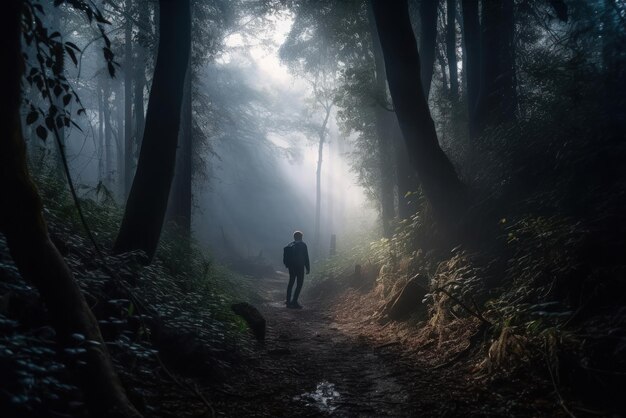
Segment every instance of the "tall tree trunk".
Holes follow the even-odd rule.
[[[318,132],[318,156],[316,172],[316,200],[315,221],[314,242],[315,258],[319,253],[321,242],[320,243],[321,235],[321,180],[323,157],[323,151],[326,135],[326,129],[333,105],[330,105],[325,108],[326,113],[322,124]]]
[[[135,115],[135,152],[134,159],[138,159],[145,126],[144,93],[146,82],[145,65],[135,65],[134,85],[135,89],[134,97]],[[146,63],[146,51],[149,35],[146,31],[146,28],[151,28],[150,15],[152,8],[140,7],[138,19],[140,24],[138,29],[139,31],[139,41],[135,44],[136,58],[136,62],[141,63]]]
[[[456,37],[456,4],[457,0],[447,0],[447,16],[446,39],[446,50],[448,63],[450,84],[450,93],[452,101],[456,103],[458,99],[459,92],[457,60]]]
[[[118,194],[122,202],[125,198],[124,175],[124,161],[125,157],[124,128],[125,123],[124,118],[124,99],[122,94],[125,86],[119,84],[115,93],[116,111],[116,132],[115,136],[116,146],[116,183]]]
[[[464,53],[465,62],[466,88],[467,93],[466,96],[468,108],[468,113],[470,138],[472,143],[476,135],[475,111],[477,103],[480,86],[480,35],[479,12],[479,5],[478,0],[462,0]]]
[[[396,170],[396,179],[398,198],[398,215],[399,219],[407,219],[411,217],[415,210],[415,205],[409,203],[412,201],[409,193],[418,191],[419,183],[416,178],[415,171],[412,167],[407,150],[397,119],[394,113],[393,118],[393,127],[390,134],[393,140]]]
[[[436,52],[437,60],[439,63],[441,72],[442,82],[445,91],[446,89],[448,93],[450,93],[450,89],[448,83],[447,71],[448,67],[443,51],[437,45]]]
[[[480,87],[474,117],[476,125],[476,134],[480,135],[487,127],[514,120],[515,116],[514,54],[513,35],[513,0],[494,1],[490,0],[483,0],[482,13]]]
[[[71,346],[72,335],[77,333],[98,344],[84,345],[86,366],[81,369],[81,379],[89,408],[94,416],[133,417],[140,416],[128,400],[113,367],[108,351],[100,333],[97,322],[86,302],[65,261],[50,239],[42,212],[43,206],[37,190],[28,170],[25,144],[21,128],[20,111],[23,62],[21,50],[21,14],[24,6],[21,0],[8,0],[3,5],[3,11],[0,15],[0,41],[2,45],[0,52],[3,64],[0,68],[0,82],[3,93],[0,99],[0,125],[5,131],[0,137],[0,187],[3,192],[0,197],[0,230],[6,238],[11,255],[21,275],[36,286],[46,306],[61,345],[66,347]]]
[[[191,22],[189,0],[159,0],[160,28],[158,54],[152,86],[150,93],[143,140],[136,172],[127,202],[123,220],[114,248],[115,252],[124,252],[134,250],[143,250],[152,259],[158,245],[175,167],[177,143],[185,76],[190,54]]]
[[[326,175],[327,199],[327,206],[326,227],[328,231],[332,234],[334,231],[334,206],[333,181],[335,158],[334,154],[335,150],[335,141],[331,138],[328,142],[328,152],[327,165],[328,167]]]
[[[376,103],[374,112],[379,159],[379,191],[381,220],[384,237],[389,237],[393,234],[392,221],[394,217],[394,173],[391,138],[390,132],[394,116],[387,111],[382,105]],[[387,80],[384,59],[371,5],[368,6],[368,18],[370,29],[375,68],[375,83],[376,95],[379,101],[383,103],[387,101]]]
[[[137,65],[135,68],[135,81],[134,88],[135,86],[134,99],[135,118],[134,147],[135,147],[133,157],[133,172],[131,176],[134,175],[134,162],[138,157],[144,130],[145,122],[144,100],[145,76],[143,66]],[[144,62],[145,52],[142,47],[137,47],[137,62]],[[131,186],[132,184],[132,178],[131,180]]]
[[[181,228],[183,232],[189,235],[191,230],[192,190],[192,93],[191,82],[192,78],[191,67],[192,66],[188,65],[185,83],[182,109],[181,110],[181,123],[179,131],[179,144],[177,152],[175,175],[170,195],[167,214],[167,218],[173,221]]]
[[[501,63],[502,61],[501,82],[503,121],[508,122],[516,120],[517,110],[518,105],[517,94],[516,68],[515,61],[516,57],[515,38],[515,19],[514,8],[515,10],[514,0],[502,0],[502,13],[503,17],[501,27]]]
[[[419,11],[421,24],[419,53],[421,56],[421,73],[420,77],[425,97],[428,101],[434,70],[434,64],[436,56],[435,52],[437,33],[437,16],[439,0],[421,0]]]
[[[111,93],[109,80],[105,78],[104,83],[103,106],[104,123],[105,147],[105,184],[109,191],[113,190],[114,183],[113,178],[113,132],[111,118],[111,108],[110,97]]]
[[[442,221],[448,223],[456,223],[458,217],[466,208],[465,188],[459,179],[452,164],[439,145],[435,128],[421,83],[415,74],[420,74],[420,59],[410,21],[407,0],[397,1],[372,0],[377,28],[382,48],[390,91],[400,126],[410,155],[426,196],[433,207],[435,215]]]
[[[105,174],[105,154],[104,125],[104,118],[103,91],[100,78],[98,80],[98,89],[97,93],[98,105],[98,151],[97,149],[98,157],[98,182],[104,182]]]
[[[133,64],[132,39],[132,21],[129,17],[131,13],[132,4],[132,0],[126,0],[126,5],[125,40],[124,51],[125,57],[124,80],[124,162],[122,183],[123,197],[126,198],[129,194],[132,183],[132,177],[134,169],[133,141],[132,128],[132,100]],[[137,66],[143,66],[142,61]]]

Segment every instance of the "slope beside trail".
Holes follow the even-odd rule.
[[[499,385],[499,393],[480,385],[453,366],[445,369],[434,369],[425,365],[419,358],[420,349],[409,350],[388,327],[363,318],[350,317],[349,313],[362,309],[357,299],[343,294],[331,304],[305,297],[303,310],[287,309],[284,304],[286,277],[277,276],[260,280],[257,285],[263,300],[260,310],[267,320],[267,334],[265,343],[256,346],[253,355],[232,372],[220,391],[221,399],[214,404],[217,416],[301,417],[328,416],[347,417],[466,416],[542,416],[542,412],[533,405],[521,401],[515,385]]]

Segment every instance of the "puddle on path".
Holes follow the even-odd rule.
[[[315,391],[302,394],[294,397],[294,400],[304,401],[309,406],[313,406],[319,409],[320,411],[329,413],[335,410],[337,408],[332,403],[340,399],[340,394],[335,389],[335,385],[326,381],[323,381],[317,384]]]

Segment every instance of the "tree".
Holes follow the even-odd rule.
[[[451,98],[455,103],[458,99],[459,91],[458,77],[457,60],[456,37],[456,10],[457,0],[447,0],[446,7],[447,14],[446,31],[446,52],[448,63],[450,83],[450,92]]]
[[[477,135],[483,132],[485,128],[514,120],[516,107],[515,89],[515,73],[513,36],[514,30],[513,0],[492,1],[484,0],[482,4],[480,86],[476,105],[473,116]]]
[[[464,52],[465,64],[466,97],[468,107],[470,139],[474,139],[476,131],[474,117],[475,110],[478,99],[478,95],[480,87],[480,34],[479,11],[479,4],[478,0],[462,0],[463,26]]]
[[[127,202],[121,227],[113,249],[116,253],[136,250],[144,250],[150,261],[156,252],[166,210],[175,167],[177,143],[184,83],[190,52],[191,21],[189,0],[159,0],[159,36],[158,53],[152,86],[150,93],[143,140],[136,172]]]
[[[12,257],[21,275],[36,286],[47,308],[61,345],[71,347],[72,335],[80,334],[93,343],[85,346],[86,365],[80,372],[89,408],[94,416],[129,417],[139,417],[139,414],[128,400],[113,367],[105,344],[99,331],[98,324],[62,256],[51,241],[43,215],[41,200],[27,167],[26,150],[21,126],[20,109],[22,98],[21,85],[24,62],[21,47],[22,26],[33,31],[33,17],[37,12],[32,4],[18,0],[11,0],[3,3],[3,12],[0,16],[0,35],[2,40],[0,78],[3,94],[0,100],[1,126],[5,130],[0,137],[0,186],[3,192],[0,203],[0,230],[6,238]],[[42,71],[42,93],[51,98],[50,84]],[[48,32],[41,32],[37,35],[27,34],[27,42],[31,43],[34,37]],[[53,126],[53,130],[60,145],[59,132]],[[42,47],[40,54],[47,54],[56,48],[44,52]],[[59,147],[61,157],[64,157],[63,148]],[[37,26],[37,30],[46,30],[41,26]]]
[[[380,190],[381,212],[383,231],[384,237],[391,237],[393,231],[391,226],[391,222],[394,217],[394,198],[393,193],[394,189],[393,174],[394,174],[392,156],[393,152],[392,143],[393,136],[392,134],[395,123],[395,115],[387,111],[383,104],[387,102],[387,81],[382,51],[376,28],[371,5],[368,4],[368,20],[372,45],[372,50],[375,66],[375,95],[381,103],[375,103],[375,121],[378,144],[380,171]]]
[[[133,143],[132,120],[132,105],[133,63],[132,34],[133,27],[131,19],[126,19],[124,34],[124,56],[125,60],[124,77],[124,150],[123,185],[122,189],[124,198],[128,196],[132,183],[132,175],[134,167]],[[132,0],[126,0],[125,10],[127,14],[131,14]],[[143,61],[138,64],[143,66]]]
[[[194,177],[201,175],[205,165],[202,156],[207,147],[207,137],[199,126],[198,119],[199,113],[208,113],[212,111],[209,100],[203,100],[203,94],[197,84],[198,75],[204,67],[223,47],[224,33],[236,20],[236,2],[220,0],[209,2],[193,2],[191,6],[192,30],[190,57],[184,84],[184,90],[175,173],[171,189],[166,217],[167,221],[174,221],[184,234],[190,235],[191,229],[193,198],[193,183]],[[259,16],[261,11],[255,10],[257,3],[248,3],[253,10],[247,9],[244,12]]]
[[[318,254],[320,249],[321,219],[321,180],[322,174],[323,152],[326,139],[328,123],[334,104],[334,92],[325,85],[321,85],[316,81],[313,85],[315,101],[322,109],[324,116],[321,125],[317,128],[316,133],[318,140],[318,157],[316,169],[316,202],[315,213],[314,246],[315,254]]]
[[[169,201],[167,214],[168,218],[176,223],[182,230],[185,234],[190,234],[191,226],[192,196],[192,113],[192,88],[191,84],[192,72],[191,66],[188,66],[184,89],[183,99],[183,103],[181,111],[181,125],[179,131],[179,145],[177,153],[176,166],[175,174]]]
[[[437,16],[439,0],[422,0],[420,3],[419,13],[420,17],[420,43],[419,52],[422,56],[420,76],[425,97],[428,101],[434,68],[437,33]]]
[[[372,0],[374,15],[384,57],[388,83],[397,117],[409,152],[423,188],[425,194],[439,219],[448,222],[456,222],[466,205],[465,198],[465,188],[459,179],[452,164],[440,147],[420,77],[414,77],[421,74],[419,54],[409,18],[407,1],[386,2],[382,0]]]

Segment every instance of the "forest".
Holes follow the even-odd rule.
[[[4,0],[0,12],[0,104],[0,417],[624,417],[626,408],[626,0]]]

